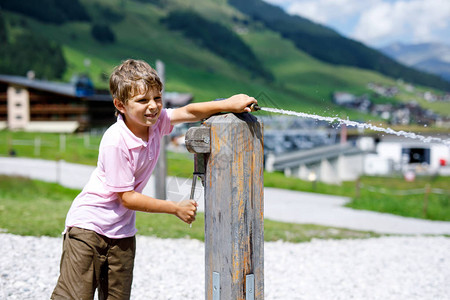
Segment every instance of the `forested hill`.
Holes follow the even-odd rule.
[[[90,21],[90,17],[85,8],[78,0],[27,0],[20,1],[14,0],[0,0],[0,7],[3,9],[12,11],[27,15],[42,21],[58,24],[61,24],[67,21]]]
[[[28,70],[33,70],[38,77],[50,79],[61,78],[66,70],[67,66],[63,54],[61,47],[59,44],[42,36],[38,36],[28,29],[23,20],[21,24],[6,24],[3,14],[3,10],[12,11],[34,18],[41,21],[57,24],[61,24],[70,21],[90,21],[90,17],[84,7],[78,0],[35,0],[27,1],[5,0],[0,0],[0,42],[2,45],[0,49],[0,73],[19,75],[25,75]],[[13,36],[10,31],[15,31]]]
[[[372,115],[336,105],[331,99],[336,90],[372,97],[378,103],[388,103],[418,101],[427,108],[444,115],[450,115],[450,109],[443,103],[422,102],[420,94],[429,91],[441,95],[443,90],[450,91],[450,83],[445,84],[437,77],[406,68],[357,42],[344,38],[334,31],[299,17],[289,16],[280,9],[258,0],[236,1],[232,0],[0,0],[0,73],[25,76],[28,70],[33,70],[39,79],[55,79],[67,82],[79,74],[88,73],[97,89],[108,89],[108,77],[114,67],[126,58],[144,59],[154,66],[157,59],[163,61],[166,68],[166,90],[193,94],[196,102],[229,96],[235,93],[246,93],[257,97],[262,105],[328,115],[343,115],[361,120],[372,119]],[[369,87],[369,83],[398,88],[401,93],[393,98],[376,95]],[[416,84],[416,92],[407,92],[404,82]],[[435,87],[442,91],[428,88]]]
[[[269,81],[273,80],[273,75],[256,56],[248,45],[235,33],[227,27],[218,22],[211,21],[192,10],[186,9],[181,4],[179,9],[176,5],[171,9],[166,17],[161,19],[161,23],[174,32],[181,32],[199,46],[207,49],[241,68],[246,69],[254,77],[260,77]],[[101,1],[84,4],[78,0],[29,0],[25,1],[7,0],[0,0],[0,8],[27,16],[45,23],[59,25],[74,22],[85,22],[91,24],[91,36],[102,44],[110,44],[115,42],[115,34],[111,27],[124,19],[125,15],[119,6],[126,6],[124,1],[118,6],[105,5]],[[55,55],[48,55],[49,52],[60,52],[58,45],[52,43],[43,36],[39,37],[40,47],[36,38],[32,38],[27,29],[25,35],[20,34],[17,38],[8,38],[8,31],[0,10],[0,36],[6,45],[1,53],[4,58],[0,63],[0,72],[24,74],[27,64],[36,71],[39,76],[53,78],[61,76],[61,71],[51,73],[36,62],[50,62],[59,66],[60,62],[53,61]],[[162,8],[168,4],[158,0],[133,0],[137,2],[148,3]],[[24,47],[24,44],[29,39],[30,47]],[[89,10],[95,17],[90,17]],[[35,50],[40,50],[42,54],[36,52]]]
[[[450,90],[450,82],[441,79],[437,76],[426,73],[402,65],[378,51],[368,47],[359,42],[347,38],[340,35],[331,29],[312,22],[302,17],[289,15],[280,8],[260,0],[229,0],[229,3],[255,20],[260,21],[269,28],[280,33],[283,37],[292,41],[298,49],[302,50],[319,59],[333,64],[353,66],[376,71],[393,78],[402,78],[407,81],[434,87],[446,90]]]
[[[287,14],[280,8],[259,0],[228,0],[228,4],[239,10],[249,18],[246,22],[259,22],[269,29],[279,33],[285,39],[291,40],[297,48],[322,61],[337,65],[344,65],[376,71],[392,78],[402,78],[406,81],[450,91],[450,83],[438,77],[402,65],[379,52],[353,40],[344,37],[329,28],[322,26],[300,17]],[[184,35],[193,40],[197,45],[225,58],[231,63],[247,70],[254,77],[261,77],[270,81],[274,79],[273,74],[238,35],[217,18],[209,18],[205,9],[190,7],[182,1],[172,0],[129,0],[153,5],[169,12],[168,16],[162,20],[171,31],[182,31]],[[126,7],[126,0],[112,1],[118,3],[111,5],[103,1],[63,0],[0,0],[0,9],[6,10],[29,16],[43,22],[57,24],[63,24],[67,22],[86,22],[92,24],[91,34],[101,43],[113,43],[116,37],[111,25],[122,21],[125,16],[120,6]],[[45,53],[57,53],[54,57],[60,57],[59,51],[54,43],[47,43],[46,39],[40,42],[23,34],[15,45],[10,43],[2,52],[9,62],[0,63],[0,71],[11,71],[18,65],[18,70],[22,71],[27,61],[33,61],[35,69],[39,69],[35,61],[43,55],[29,52],[23,53],[21,41],[29,40]],[[197,1],[199,6],[227,6],[223,2],[209,1]],[[60,70],[54,74],[47,70],[39,72],[51,77],[62,74]],[[5,36],[4,26],[0,25],[0,35]],[[58,58],[57,65],[64,68],[64,63]],[[15,59],[12,53],[17,53],[22,59]],[[26,59],[27,55],[34,59]]]

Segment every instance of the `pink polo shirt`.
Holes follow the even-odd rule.
[[[117,192],[133,191],[142,192],[148,181],[154,169],[159,156],[160,142],[163,136],[169,134],[173,128],[170,122],[171,109],[163,109],[157,122],[149,128],[149,138],[148,143],[135,136],[128,128],[120,115],[117,119],[117,122],[107,129],[102,138],[99,149],[99,154],[97,166],[83,190],[75,199],[67,215],[65,227],[78,227],[91,230],[110,238],[122,238],[134,236],[137,231],[135,227],[135,211],[128,209],[121,204]]]

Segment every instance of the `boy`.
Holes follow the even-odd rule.
[[[129,59],[114,69],[110,79],[110,88],[116,110],[117,120],[105,133],[100,144],[98,162],[97,166],[83,190],[75,199],[68,213],[66,220],[59,278],[51,299],[92,299],[97,287],[100,299],[130,299],[135,251],[135,211],[173,214],[190,225],[195,219],[197,204],[191,199],[177,203],[157,199],[141,194],[155,166],[159,153],[161,138],[172,131],[173,125],[184,122],[197,122],[213,114],[225,111],[238,113],[250,111],[249,105],[257,102],[254,98],[243,95],[235,95],[225,100],[191,104],[177,109],[163,109],[161,96],[162,84],[155,70],[143,61]]]

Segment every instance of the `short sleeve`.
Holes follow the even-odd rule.
[[[167,135],[171,133],[173,129],[173,125],[171,125],[171,121],[170,117],[172,113],[173,109],[163,109],[160,116],[159,121],[160,119],[160,127],[161,131],[160,131],[162,135]]]
[[[115,192],[123,192],[133,190],[135,181],[133,164],[129,154],[122,149],[118,147],[114,146],[108,146],[103,149],[102,162],[104,167],[105,177],[105,187],[108,191]]]

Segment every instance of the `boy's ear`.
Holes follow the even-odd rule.
[[[122,113],[123,115],[125,112],[125,110],[123,102],[122,102],[116,98],[114,98],[114,105],[118,111]]]

